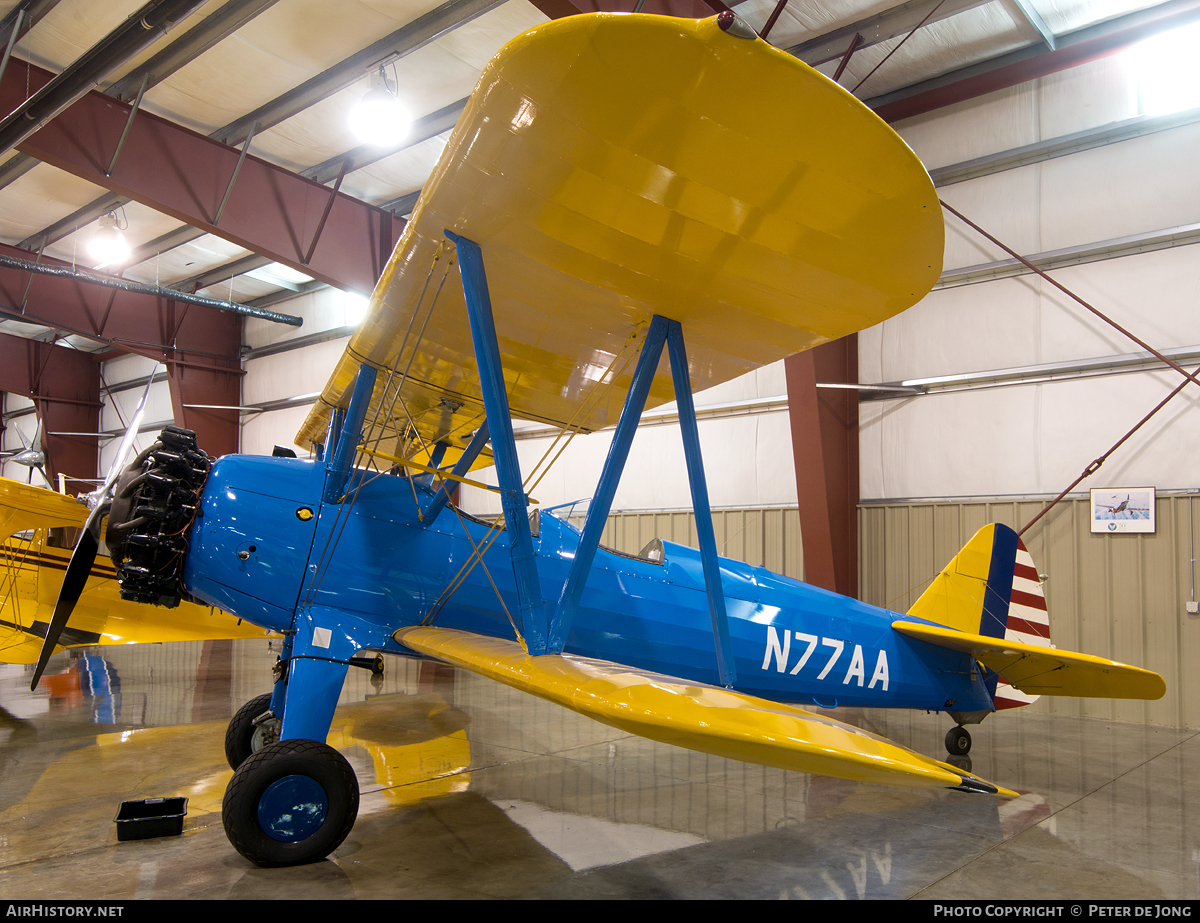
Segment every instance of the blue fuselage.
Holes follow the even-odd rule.
[[[357,473],[352,481],[353,504],[321,503],[326,466],[307,460],[230,456],[216,463],[206,484],[184,572],[185,588],[195,597],[272,630],[288,630],[297,611],[319,611],[352,638],[357,648],[409,653],[391,637],[398,628],[423,623],[435,609],[433,624],[511,639],[520,614],[506,533],[501,532],[476,566],[466,568],[474,548],[488,539],[488,525],[445,509],[432,524],[421,523],[417,509],[430,501],[429,489],[406,477]],[[747,564],[720,559],[739,691],[769,699],[806,704],[904,707],[969,713],[993,707],[982,675],[967,656],[904,637],[890,627],[903,616]],[[699,551],[664,542],[664,561],[656,562],[601,549],[597,555],[564,650],[709,684],[718,684],[712,628]],[[546,514],[533,541],[542,593],[553,601],[559,595],[580,539],[576,528]]]

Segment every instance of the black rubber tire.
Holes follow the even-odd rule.
[[[255,698],[244,704],[230,721],[225,738],[225,752],[230,768],[235,770],[256,750],[254,743],[256,729],[252,721],[269,708],[272,694],[268,693]]]
[[[950,730],[947,734],[945,740],[945,744],[948,754],[955,756],[964,756],[970,753],[972,742],[969,732],[965,728],[958,726]]]
[[[358,782],[352,768],[341,754],[322,742],[300,739],[291,739],[270,744],[252,755],[237,769],[226,790],[222,808],[222,820],[229,841],[240,854],[255,864],[265,867],[295,865],[321,860],[338,847],[350,832],[356,819],[359,801]],[[318,829],[301,841],[282,842],[271,837],[260,824],[258,814],[259,801],[270,786],[281,779],[295,775],[302,776],[317,783],[326,794],[326,814]]]

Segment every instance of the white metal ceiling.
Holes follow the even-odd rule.
[[[437,0],[281,0],[147,92],[142,105],[151,112],[207,134],[230,123],[437,7]],[[856,52],[840,81],[845,86],[861,97],[873,97],[1029,44],[1037,39],[1015,0],[994,0],[926,25],[872,75],[872,71],[901,40],[900,36]],[[486,61],[510,38],[547,19],[529,0],[509,0],[394,63],[400,96],[417,119],[468,95]],[[361,80],[253,137],[252,153],[298,172],[357,147],[345,121],[350,108],[367,90],[366,72]],[[11,68],[28,61],[58,72],[141,6],[141,0],[62,0],[17,43]],[[15,245],[98,198],[104,190],[42,163],[0,190],[0,240]],[[420,188],[444,146],[445,134],[402,149],[346,176],[342,190],[372,203],[388,202]],[[771,43],[787,48],[895,7],[895,0],[791,0],[769,35]],[[126,270],[126,277],[170,284],[247,255],[243,249],[208,234]],[[1154,4],[1140,0],[1020,0],[1032,6],[1056,35]],[[137,204],[124,206],[130,244],[142,245],[179,226],[178,221]],[[207,289],[204,293],[247,302],[281,289],[269,281],[242,275]],[[46,255],[87,265],[85,246],[95,229],[94,221],[46,247]],[[223,0],[211,0],[159,42],[110,76],[115,81],[223,5]],[[776,0],[745,0],[734,8],[755,28],[763,27]],[[0,330],[26,336],[38,334],[36,326],[1,322]],[[13,10],[18,0],[0,0],[0,17]],[[830,74],[836,59],[819,68]]]

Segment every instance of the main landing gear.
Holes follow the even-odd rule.
[[[241,855],[260,866],[298,865],[322,859],[339,846],[355,824],[359,801],[358,783],[352,768],[342,755],[324,743],[298,738],[268,744],[242,761],[229,784],[223,800],[222,817],[227,838]]]
[[[351,657],[352,651],[342,652],[343,659],[306,655],[297,656],[288,638],[275,673],[276,690],[285,704],[272,709],[273,694],[264,694],[246,703],[229,724],[226,736],[226,756],[234,771],[223,800],[222,820],[229,841],[242,856],[261,866],[296,865],[321,860],[340,846],[356,822],[359,800],[358,782],[352,767],[340,753],[324,743],[347,665],[361,666],[378,676],[383,670],[382,657]],[[280,740],[285,725],[289,738]]]
[[[271,694],[267,693],[247,702],[235,715],[228,726],[225,741],[225,753],[230,767],[235,770],[250,756],[264,747],[278,740],[282,722],[270,710]]]
[[[950,730],[945,737],[945,744],[948,754],[955,756],[966,756],[970,752],[972,741],[970,733],[961,725]]]

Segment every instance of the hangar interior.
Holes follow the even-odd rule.
[[[38,693],[28,694],[28,666],[0,665],[4,724],[0,888],[8,897],[1139,897],[1200,898],[1200,847],[1191,818],[1200,681],[1187,664],[1200,643],[1195,581],[1197,386],[1086,308],[1079,298],[1190,372],[1200,361],[1196,224],[1200,6],[1195,0],[880,0],[745,0],[731,8],[766,39],[833,78],[888,121],[927,166],[941,200],[1070,290],[1060,290],[947,210],[943,275],[917,306],[826,350],[807,370],[778,362],[696,396],[719,552],[902,612],[980,525],[998,521],[1020,529],[1094,461],[1106,462],[1023,535],[1044,581],[1054,643],[1160,672],[1168,690],[1160,701],[1052,698],[989,719],[975,732],[974,772],[1021,792],[1017,800],[910,792],[750,766],[644,741],[452,667],[390,658],[382,679],[351,669],[330,739],[352,761],[364,793],[357,826],[330,861],[288,869],[256,869],[231,850],[220,827],[224,727],[237,708],[267,688],[279,643],[261,639],[85,649],[57,654]],[[74,493],[105,474],[143,390],[149,393],[138,446],[171,422],[194,430],[210,455],[312,449],[292,442],[363,313],[370,290],[485,63],[512,37],[552,18],[635,6],[567,0],[195,0],[184,2],[3,1],[0,148],[0,257],[89,270],[250,308],[252,316],[0,266],[0,388],[4,389],[4,452],[41,442],[49,481]],[[602,542],[634,554],[653,538],[696,544],[677,413],[668,404],[643,419]],[[590,497],[612,437],[608,430],[574,439],[535,493],[544,508]],[[110,820],[120,800],[180,794],[192,799],[183,838],[118,844]],[[1156,488],[1155,532],[1094,535],[1087,488]],[[347,115],[382,73],[414,120],[404,138],[371,145],[352,135]],[[940,758],[945,715],[835,708],[841,718]],[[118,268],[85,255],[104,224],[121,229],[133,253]],[[726,7],[719,0],[645,0],[638,12],[702,18]],[[172,27],[131,51],[98,39],[156,15]],[[522,469],[540,459],[553,437],[542,424],[517,424]],[[75,77],[75,96],[31,110],[29,95],[56,73]],[[840,437],[804,427],[792,410],[804,403],[841,419]],[[95,139],[149,118],[159,133],[115,148]],[[460,506],[481,516],[500,512],[494,493],[463,485]],[[288,197],[309,198],[308,224],[287,223]],[[36,484],[41,473],[6,460],[3,476]],[[839,454],[804,455],[804,438],[841,444]],[[816,556],[835,549],[828,583],[813,578]],[[1113,452],[1109,448],[1174,391],[1175,397]],[[274,190],[282,216],[262,213],[262,190]],[[813,527],[806,511],[824,507],[827,522]]]

